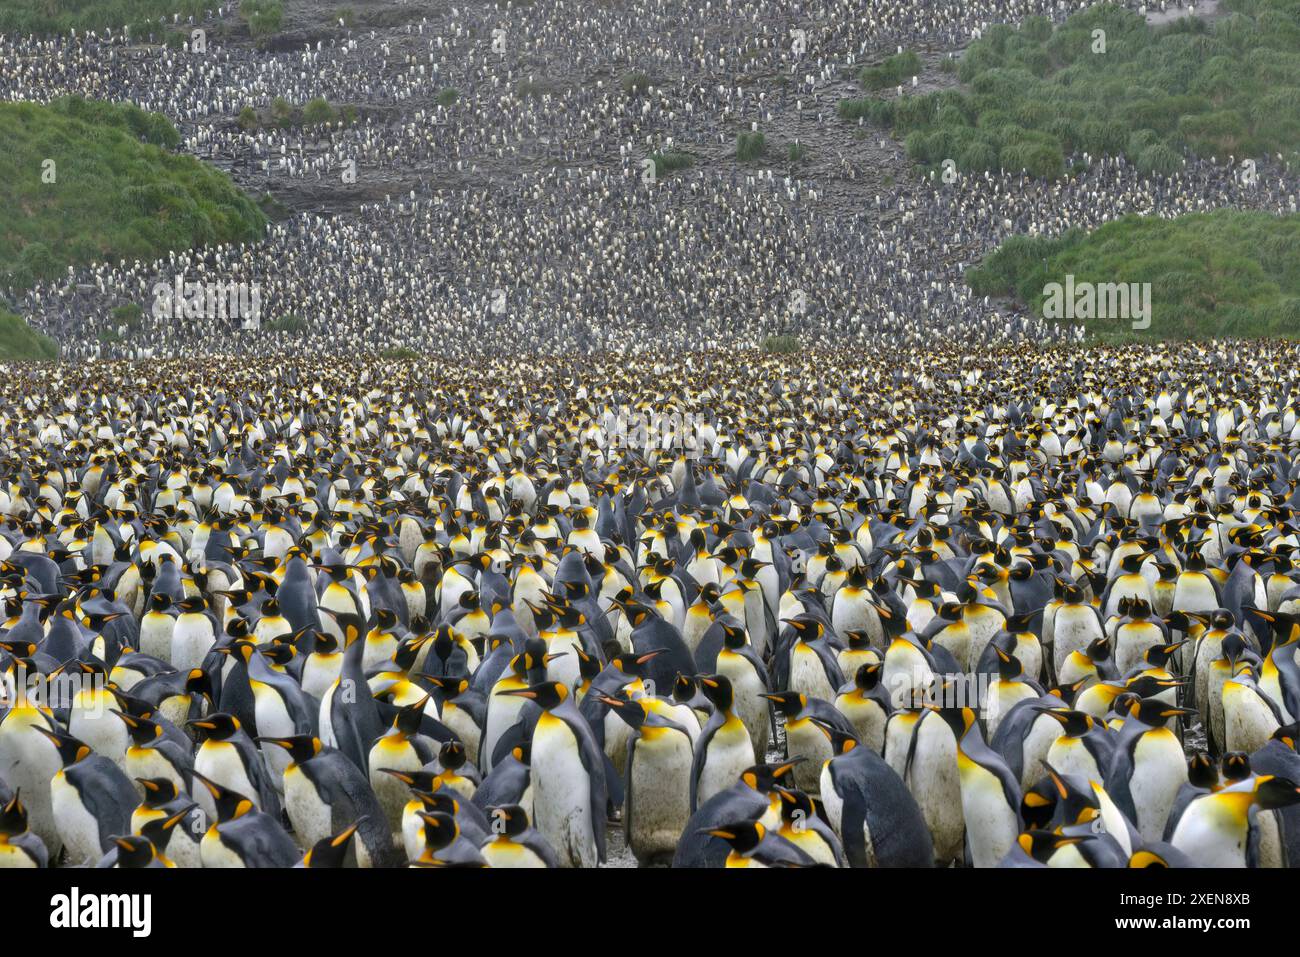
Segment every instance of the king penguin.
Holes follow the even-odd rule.
[[[605,843],[607,792],[604,756],[564,685],[553,680],[524,689],[503,691],[498,693],[532,700],[543,709],[533,730],[531,741],[531,772],[534,791],[535,825],[555,851],[562,867],[590,867],[605,861]]]
[[[286,738],[261,738],[259,742],[283,748],[291,758],[283,773],[285,808],[297,839],[305,851],[351,824],[358,827],[354,843],[355,857],[349,853],[348,863],[362,868],[395,866],[402,860],[393,842],[388,819],[365,774],[337,749],[323,747],[319,738],[309,735],[299,735]]]

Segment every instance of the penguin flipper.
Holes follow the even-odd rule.
[[[602,749],[597,748],[589,728],[574,708],[569,724],[578,741],[580,759],[588,775],[593,835],[600,864],[606,862],[606,840],[607,818],[606,810],[609,798],[606,769],[610,761]]]
[[[633,827],[634,799],[634,792],[632,784],[633,766],[635,758],[635,752],[636,736],[629,738],[626,748],[625,775],[623,781],[624,800],[623,825],[625,843],[627,843]]]
[[[716,711],[709,719],[696,741],[693,757],[690,784],[689,806],[693,815],[697,811],[698,789],[698,782],[704,767],[709,745],[721,724]]]
[[[84,806],[97,822],[101,851],[107,852],[114,847],[112,837],[130,834],[130,817],[138,803],[138,795],[134,785],[110,759],[96,755],[86,761],[94,763],[85,768],[86,775],[76,774],[74,784]]]
[[[864,868],[870,866],[866,851],[864,827],[866,819],[865,797],[857,787],[850,785],[842,793],[841,826],[841,837],[844,854],[852,868]],[[833,788],[835,786],[836,772],[833,760],[830,767],[830,774]]]
[[[608,803],[616,808],[624,803],[625,794],[630,793],[630,782],[625,787],[624,778],[618,774],[609,757],[602,749],[603,760],[608,788]]]
[[[247,867],[280,868],[291,868],[299,859],[301,855],[295,843],[278,821],[263,813],[253,813],[219,826],[221,840],[236,851]]]
[[[331,833],[336,834],[353,824],[358,824],[356,839],[364,844],[375,865],[381,867],[396,866],[401,860],[393,844],[385,813],[366,776],[343,755],[327,752],[301,765],[303,773],[309,773],[313,784],[319,792],[323,792],[331,810]]]

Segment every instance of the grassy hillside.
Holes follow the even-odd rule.
[[[172,249],[254,239],[261,235],[266,221],[260,209],[222,173],[189,156],[170,152],[180,138],[166,118],[128,105],[116,105],[70,98],[45,106],[27,103],[0,103],[0,210],[0,285],[16,289],[64,274],[68,265],[103,260],[152,259]]]
[[[59,351],[57,344],[50,338],[32,329],[19,317],[0,307],[0,361],[56,359]]]
[[[220,5],[216,0],[0,0],[0,32],[25,34],[66,33],[74,29],[80,31],[111,29],[116,32],[129,25],[134,35],[142,38],[153,29],[161,30],[158,20],[166,16],[169,25],[173,14],[179,14],[182,19],[191,15],[197,16]]]
[[[1040,176],[1060,175],[1071,152],[1125,156],[1146,172],[1168,173],[1182,166],[1184,155],[1252,157],[1280,154],[1295,163],[1300,149],[1300,0],[1222,0],[1230,15],[1211,24],[1188,17],[1154,29],[1140,16],[1108,3],[1077,13],[1056,29],[1043,17],[1029,17],[1017,28],[997,24],[968,49],[957,70],[965,89],[891,99],[870,97],[841,101],[840,114],[846,118],[868,117],[873,123],[894,127],[914,160],[933,169],[951,159],[960,171],[1025,170]],[[869,88],[876,86],[873,73],[862,81]]]
[[[1300,336],[1300,216],[1277,217],[1254,211],[1223,210],[1168,220],[1134,215],[1106,224],[1090,234],[1074,229],[1057,238],[1013,237],[966,274],[967,283],[978,295],[1013,295],[1043,315],[1048,283],[1064,284],[1069,273],[1077,283],[1151,283],[1151,327],[1135,332],[1127,319],[1094,319],[1083,322],[1090,335],[1108,340],[1278,336]]]

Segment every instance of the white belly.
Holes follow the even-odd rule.
[[[962,854],[964,829],[960,782],[957,764],[956,743],[950,729],[934,716],[922,722],[916,733],[919,737],[906,783],[921,809],[932,836],[936,861],[943,862],[959,859]]]
[[[1201,867],[1240,868],[1245,866],[1246,829],[1228,826],[1218,814],[1212,813],[1210,809],[1201,807],[1210,800],[1201,797],[1186,808],[1171,838],[1172,845],[1186,854]]]
[[[597,865],[597,851],[593,832],[590,783],[572,731],[560,720],[544,715],[537,725],[532,744],[532,778],[535,795],[536,826],[555,850],[562,867],[593,867]],[[605,809],[594,809],[603,815]]]
[[[832,688],[821,660],[817,654],[802,644],[796,644],[792,649],[789,680],[789,690],[801,692],[811,698],[818,698],[825,701],[833,701],[836,689]]]
[[[1145,841],[1160,841],[1171,809],[1180,786],[1188,780],[1182,748],[1173,732],[1165,729],[1144,734],[1134,751],[1134,769],[1130,777],[1129,788],[1137,814],[1136,825]]]
[[[692,752],[689,738],[684,734],[669,730],[660,733],[652,740],[638,739],[631,775],[631,786],[627,799],[633,806],[631,827],[627,836],[628,844],[640,861],[656,855],[671,855],[690,817],[689,793]]]
[[[67,862],[71,865],[93,865],[102,854],[98,823],[82,803],[78,794],[60,771],[50,783],[53,813],[63,845],[67,852]]]
[[[201,746],[196,757],[194,768],[199,773],[224,787],[244,795],[260,810],[260,796],[251,782],[234,746],[224,742],[208,741]],[[217,816],[215,804],[207,788],[195,786],[193,796],[210,819],[216,820]]]
[[[167,660],[179,671],[186,672],[199,667],[215,642],[210,623],[205,616],[196,615],[197,621],[192,624],[185,620],[188,616],[183,616],[178,620],[170,637],[170,650]]]
[[[1000,781],[994,774],[966,759],[961,759],[960,776],[963,814],[973,867],[995,867],[1013,846],[1019,830],[1016,812],[1007,803]]]
[[[284,807],[293,826],[295,840],[303,850],[309,849],[317,842],[332,835],[332,817],[330,807],[321,801],[314,786],[296,765],[284,776]]]
[[[722,726],[708,743],[708,750],[696,787],[696,806],[698,807],[715,794],[735,784],[743,771],[755,763],[751,741],[743,723],[737,719]]]

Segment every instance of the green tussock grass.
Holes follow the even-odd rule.
[[[747,162],[761,158],[766,153],[766,143],[764,133],[756,132],[741,133],[737,138],[736,159],[742,162]]]
[[[655,163],[655,175],[659,176],[673,171],[688,168],[694,164],[694,158],[691,154],[679,151],[670,151],[662,153],[656,152],[649,157]]]
[[[1300,0],[1223,0],[1229,15],[1209,25],[1195,17],[1151,28],[1142,17],[1112,4],[1099,4],[1077,13],[1056,29],[1043,17],[1029,17],[1018,27],[997,24],[969,48],[956,69],[964,89],[889,99],[866,97],[841,101],[839,116],[894,128],[915,161],[932,169],[951,158],[961,171],[1024,170],[1041,178],[1062,175],[1067,154],[1122,155],[1148,174],[1169,174],[1181,168],[1187,155],[1242,158],[1279,155],[1294,162],[1300,149]],[[871,73],[871,83],[884,82],[886,72]]]
[[[210,8],[215,10],[219,3],[208,0],[0,0],[0,33],[21,34],[42,34],[112,30],[116,32],[127,26],[138,39],[154,38],[160,41],[166,39],[173,15],[179,14],[182,21],[191,16],[198,18]],[[166,25],[159,23],[160,18],[166,18]]]
[[[180,137],[165,117],[131,107],[69,97],[46,106],[28,103],[0,103],[0,209],[0,286],[18,289],[65,274],[69,265],[128,259],[152,260],[172,249],[257,239],[265,229],[265,215],[224,174],[190,156],[172,153]],[[54,182],[43,182],[46,160],[53,160]]]
[[[0,361],[31,360],[52,360],[58,357],[59,351],[57,343],[52,339],[34,330],[20,317],[0,307]]]
[[[798,351],[800,347],[799,337],[792,335],[772,335],[765,338],[762,343],[761,347],[764,352],[780,354],[790,354]]]
[[[1083,323],[1091,336],[1102,340],[1238,338],[1300,336],[1300,215],[1278,217],[1255,211],[1222,210],[1167,220],[1133,215],[1106,224],[1091,233],[1074,229],[1054,238],[1018,236],[1008,240],[965,276],[976,295],[1013,295],[1041,316],[1044,310],[1044,287],[1049,283],[1063,283],[1070,273],[1077,283],[1151,283],[1151,326],[1135,332],[1127,319],[1091,319]]]

